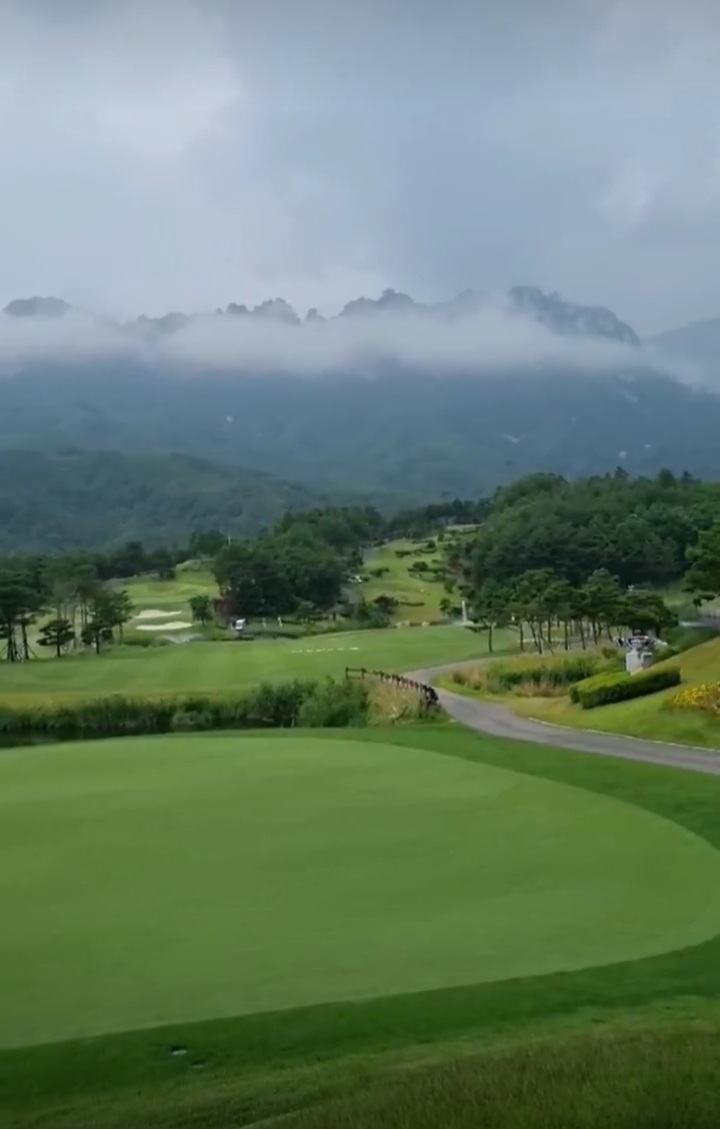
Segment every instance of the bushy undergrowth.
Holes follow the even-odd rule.
[[[89,698],[71,695],[40,700],[26,696],[0,702],[0,745],[5,746],[61,741],[228,729],[286,728],[298,726],[312,728],[332,728],[422,720],[429,716],[417,692],[368,682],[329,679],[268,683],[236,693],[216,693],[202,692],[165,695],[138,695],[114,694]]]
[[[507,695],[557,696],[567,692],[568,686],[602,672],[617,669],[620,661],[614,651],[610,655],[583,652],[550,657],[532,656],[496,662],[485,666],[470,667],[453,672],[452,678],[455,683],[492,694]]]
[[[301,706],[318,692],[318,684],[310,681],[295,681],[286,683],[262,685],[237,694],[199,692],[157,696],[116,694],[86,698],[74,696],[56,697],[37,701],[19,697],[11,703],[0,703],[0,742],[5,745],[39,741],[63,741],[115,736],[229,728],[289,727],[296,724]],[[338,684],[338,694],[345,693],[344,684]]]
[[[330,680],[317,684],[313,693],[307,696],[300,706],[296,719],[296,724],[310,728],[360,726],[367,723],[369,692],[367,687],[364,683],[347,681],[340,683]]]
[[[633,675],[622,673],[600,673],[574,685],[570,692],[571,700],[585,709],[591,709],[605,705],[629,700],[657,692],[679,684],[681,680],[681,673],[678,667],[659,666]]]

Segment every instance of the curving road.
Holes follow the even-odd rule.
[[[473,730],[501,738],[535,743],[579,752],[644,762],[708,774],[720,775],[720,749],[715,752],[695,747],[613,735],[591,731],[584,731],[542,723],[518,716],[504,707],[459,695],[437,688],[442,706],[451,717]],[[430,684],[440,675],[461,666],[477,665],[477,659],[462,663],[452,663],[412,672],[406,676]]]

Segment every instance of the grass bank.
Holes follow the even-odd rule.
[[[393,623],[420,623],[441,620],[444,616],[440,609],[440,603],[446,595],[442,582],[433,577],[430,571],[424,574],[411,571],[412,564],[423,562],[430,568],[441,561],[443,544],[439,544],[435,552],[419,552],[426,541],[396,540],[382,546],[372,553],[361,573],[365,579],[362,585],[354,586],[349,595],[355,596],[362,595],[368,603],[383,595],[393,598],[399,602],[392,615]]]
[[[0,663],[0,699],[24,694],[47,695],[63,694],[158,693],[234,690],[262,682],[343,675],[345,666],[365,667],[399,673],[448,661],[460,661],[485,654],[486,637],[459,627],[415,627],[350,632],[323,638],[305,638],[300,640],[199,642],[158,647],[118,647],[98,656],[90,654],[16,664]],[[512,646],[516,640],[508,632],[505,645]]]

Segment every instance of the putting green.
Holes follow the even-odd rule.
[[[538,974],[636,958],[696,943],[720,932],[720,853],[684,829],[645,811],[596,794],[419,749],[307,736],[198,735],[128,740],[6,752],[0,756],[0,1001],[0,1045],[21,1045],[113,1030]]]

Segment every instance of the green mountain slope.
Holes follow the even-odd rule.
[[[50,551],[76,547],[103,548],[138,538],[149,544],[185,542],[193,530],[215,528],[237,535],[253,534],[288,511],[308,508],[326,501],[326,496],[300,485],[254,471],[213,464],[191,456],[174,454],[126,454],[117,452],[70,450],[55,452],[16,449],[0,451],[0,552]]]
[[[314,490],[361,491],[379,503],[387,492],[401,493],[409,503],[451,496],[478,496],[524,474],[544,469],[569,476],[603,473],[621,464],[630,474],[653,474],[664,467],[708,478],[720,477],[720,397],[666,378],[542,370],[465,377],[443,373],[382,372],[376,377],[345,375],[311,378],[274,375],[219,378],[209,375],[181,381],[168,372],[117,364],[101,371],[97,365],[30,372],[0,382],[0,445],[42,450],[70,445],[101,450],[181,452],[306,483]]]
[[[511,290],[502,312],[471,291],[447,303],[424,305],[393,291],[348,303],[338,317],[306,325],[280,298],[250,310],[232,303],[224,313],[205,317],[178,314],[121,325],[103,323],[51,297],[16,300],[0,316],[0,446],[46,451],[70,446],[112,452],[176,452],[305,483],[313,493],[329,489],[361,494],[379,504],[390,500],[410,504],[452,496],[478,496],[524,474],[545,470],[572,477],[603,473],[620,465],[631,474],[653,474],[664,467],[708,478],[720,477],[720,396],[674,378],[662,358],[669,342],[658,339],[643,347],[633,329],[607,309],[581,306],[525,285]]]

